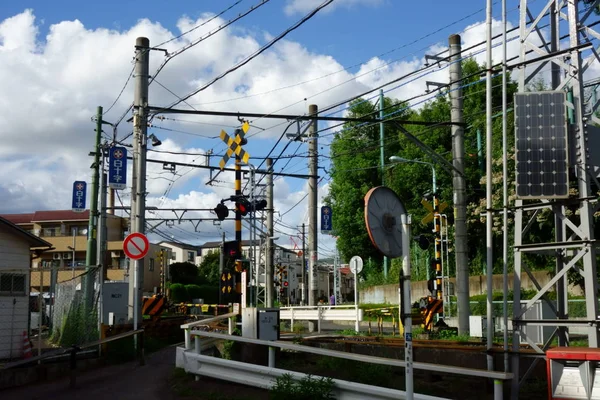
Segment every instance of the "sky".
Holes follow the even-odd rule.
[[[0,214],[71,208],[72,182],[85,179],[91,187],[91,169],[96,107],[104,107],[103,121],[117,124],[117,139],[127,146],[131,143],[128,107],[132,102],[135,77],[131,77],[135,39],[144,35],[157,50],[150,52],[150,72],[154,79],[149,89],[149,105],[165,106],[205,85],[259,49],[321,4],[321,0],[220,1],[134,2],[108,0],[101,2],[23,0],[0,5],[0,163]],[[461,34],[463,48],[485,40],[485,0],[473,0],[404,2],[388,0],[336,0],[263,53],[176,107],[183,109],[298,115],[306,114],[311,103],[323,110],[424,66],[426,54],[437,54],[446,50],[449,34]],[[168,114],[165,119],[154,118],[148,130],[163,142],[160,147],[149,146],[148,159],[217,166],[227,146],[218,137],[222,129],[231,134],[240,124],[236,117],[197,116]],[[233,173],[213,173],[213,184],[208,170],[179,166],[174,173],[163,169],[161,163],[148,163],[147,205],[162,208],[214,208],[221,200],[233,194]],[[266,156],[276,157],[274,171],[292,174],[307,174],[308,143],[279,139],[290,121],[251,117],[246,150],[251,156],[250,163],[258,168]],[[299,227],[308,222],[307,183],[304,178],[275,178],[275,235],[280,246],[300,246]],[[208,220],[195,225],[182,221],[169,226],[162,224],[149,233],[152,241],[176,239],[193,245],[219,239],[224,231],[228,240],[235,236],[231,220],[218,225]],[[438,67],[385,88],[385,95],[400,100],[425,93],[425,81],[448,82],[448,68]],[[319,133],[319,208],[328,192],[329,148],[334,128]],[[319,258],[331,257],[335,250],[335,237],[319,234]],[[509,28],[518,24],[517,1],[508,1]],[[115,205],[129,205],[130,188],[120,191]],[[494,33],[500,33],[500,1],[494,5]],[[214,213],[188,211],[183,217],[214,218]],[[331,109],[326,115],[344,116],[346,104]],[[479,46],[468,53],[483,63],[485,56]],[[172,212],[154,212],[147,218],[176,217]],[[112,140],[112,126],[105,124],[103,140]],[[517,40],[509,43],[509,54],[518,54]],[[258,177],[257,195],[263,195],[265,181]],[[250,13],[220,30],[226,23],[254,7]],[[499,46],[492,52],[495,60],[501,59]],[[331,126],[320,122],[319,131]],[[168,59],[162,70],[154,75],[160,65]],[[168,58],[188,45],[188,50]],[[364,98],[378,95],[373,91]]]

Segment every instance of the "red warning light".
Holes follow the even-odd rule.
[[[287,287],[289,283],[286,281],[283,283],[284,287]]]

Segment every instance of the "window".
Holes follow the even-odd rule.
[[[55,225],[57,226],[52,226],[44,227],[42,232],[44,237],[50,237],[61,236],[61,229],[60,225]]]
[[[149,262],[149,266],[148,268],[149,272],[153,272],[154,270],[154,260],[155,262],[154,258],[151,258]]]
[[[5,295],[26,295],[25,285],[26,279],[26,274],[11,274],[5,273],[0,275],[0,294]]]
[[[193,263],[195,260],[195,252],[193,251],[188,251],[187,257],[187,261]]]

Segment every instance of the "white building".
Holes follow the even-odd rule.
[[[167,248],[171,250],[171,257],[170,264],[180,262],[188,262],[197,265],[201,262],[198,258],[200,252],[198,247],[193,245],[188,244],[179,242],[167,241],[163,241],[157,244],[160,246]]]
[[[21,358],[23,354],[23,332],[29,332],[29,287],[32,252],[40,253],[51,248],[51,244],[24,230],[0,216],[0,355],[0,359],[10,359]]]

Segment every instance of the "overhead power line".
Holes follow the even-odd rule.
[[[295,30],[309,20],[321,10],[334,1],[332,0],[327,0],[293,25],[280,34],[268,43],[246,58],[231,68],[214,78],[209,82],[168,106],[167,108],[171,108],[177,105],[209,87],[224,77],[245,65],[271,47],[290,33]]]

